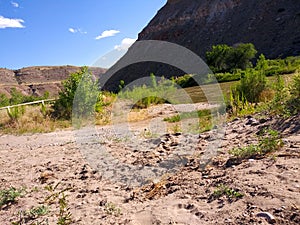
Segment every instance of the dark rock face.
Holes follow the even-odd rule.
[[[253,43],[258,51],[257,57],[261,52],[268,58],[276,58],[296,55],[300,55],[300,4],[299,0],[195,0],[169,0],[166,4],[143,30],[139,35],[138,41],[145,40],[159,40],[166,41],[178,44],[191,50],[197,54],[205,61],[205,53],[211,49],[212,45],[221,44],[226,44],[232,46],[239,43]],[[115,73],[108,82],[105,83],[104,89],[116,91],[120,80],[124,80],[126,84],[153,73],[157,76],[163,76],[167,78],[184,75],[186,73],[176,68],[162,63],[148,62],[144,62],[129,66]]]
[[[62,86],[61,82],[67,79],[71,73],[77,72],[81,70],[81,67],[71,66],[37,66],[33,67],[28,67],[17,70],[13,70],[5,69],[0,68],[0,93],[3,93],[9,96],[10,90],[14,88],[26,95],[30,95],[32,94],[40,96],[44,94],[47,90],[51,97],[56,97],[61,90]],[[105,69],[94,67],[88,69],[97,77],[105,73]]]
[[[260,54],[261,53],[265,54],[267,58],[273,58],[300,55],[300,4],[299,0],[201,0],[168,0],[167,4],[162,8],[143,31],[139,35],[139,40],[163,40],[176,43],[186,47],[198,54],[204,59],[206,51],[210,49],[212,45],[221,44],[233,45],[239,43],[253,43]]]

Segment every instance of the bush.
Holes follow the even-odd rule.
[[[300,74],[299,72],[295,75],[294,75],[292,83],[290,87],[289,88],[290,95],[290,99],[288,100],[286,104],[289,112],[292,114],[295,114],[299,112],[300,110]]]
[[[88,116],[95,111],[95,105],[101,98],[97,83],[93,78],[92,74],[89,72],[87,67],[83,67],[81,71],[71,74],[69,78],[65,81],[63,83],[64,90],[59,93],[59,99],[54,103],[53,108],[53,116],[57,118],[70,119],[73,113],[78,117],[84,116]],[[73,102],[75,98],[76,94],[76,102],[73,108]]]
[[[240,82],[237,85],[235,90],[239,93],[240,96],[244,96],[247,101],[251,103],[257,103],[259,102],[259,98],[262,92],[266,89],[267,83],[265,74],[263,72],[254,70],[255,69],[248,69],[242,74]]]

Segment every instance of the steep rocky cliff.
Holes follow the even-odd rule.
[[[157,14],[148,25],[139,35],[138,40],[163,40],[173,42],[184,46],[190,49],[204,58],[206,51],[210,49],[212,45],[226,43],[224,44],[233,45],[237,43],[246,43],[250,42],[255,45],[259,53],[263,53],[269,58],[274,58],[295,55],[300,55],[300,0],[169,0],[166,4]]]
[[[201,56],[205,62],[205,52],[211,49],[212,45],[221,44],[227,44],[231,46],[240,43],[253,43],[258,51],[257,57],[261,52],[268,58],[276,58],[296,55],[300,55],[300,0],[168,0],[164,7],[159,10],[157,14],[143,30],[139,35],[138,41],[145,40],[161,40],[176,43],[189,49]],[[131,65],[117,72],[105,85],[105,89],[117,90],[120,79],[127,84],[141,77],[146,76],[153,72],[158,76],[164,76],[167,78],[183,75],[185,72],[173,67],[165,64],[150,62],[144,62]]]

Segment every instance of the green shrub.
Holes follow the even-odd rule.
[[[28,96],[23,94],[19,91],[16,90],[16,88],[12,88],[10,92],[11,97],[9,98],[4,94],[0,94],[0,107],[2,107],[14,105],[20,104],[28,102],[38,101],[39,100],[48,99],[49,97],[49,92],[45,92],[43,96],[36,96],[30,95]]]
[[[286,103],[288,110],[291,114],[295,114],[299,112],[300,112],[300,73],[298,72],[295,76],[294,74],[293,80],[289,88],[290,96],[290,98]]]
[[[269,129],[265,129],[260,133],[259,137],[259,141],[257,145],[252,144],[248,146],[239,148],[235,148],[229,151],[229,153],[238,159],[246,159],[260,157],[278,150],[283,146],[283,142],[280,137],[278,132],[274,130]]]
[[[245,195],[238,191],[228,187],[229,186],[223,185],[219,185],[215,191],[214,189],[214,191],[210,197],[210,199],[217,199],[223,196],[225,196],[229,198],[241,198]]]
[[[253,103],[258,103],[259,101],[260,94],[266,89],[267,85],[266,77],[264,73],[259,71],[255,71],[254,69],[248,69],[242,74],[240,82],[237,85],[235,89],[239,94],[240,96],[244,96],[244,97],[248,102]]]
[[[121,209],[117,207],[114,203],[110,202],[109,202],[105,204],[105,208],[104,210],[108,215],[112,215],[117,217],[121,215]]]
[[[95,112],[95,106],[97,102],[101,100],[101,94],[98,90],[97,82],[93,80],[93,75],[89,72],[87,67],[83,67],[81,71],[71,74],[67,80],[63,82],[63,91],[59,93],[59,97],[57,101],[53,104],[53,116],[57,118],[70,119],[73,113],[76,117],[87,117]],[[76,102],[74,102],[75,96],[76,94]]]
[[[183,88],[189,87],[196,86],[198,85],[193,78],[194,77],[190,74],[185,74],[184,76],[176,77],[178,78],[173,78],[173,79],[177,85],[178,85]]]
[[[23,189],[17,189],[13,187],[10,187],[12,188],[1,190],[0,191],[0,207],[1,207],[8,204],[15,203],[18,197],[20,197],[22,195]]]
[[[287,88],[283,79],[280,75],[276,75],[276,79],[274,83],[273,90],[274,88],[275,93],[274,97],[270,103],[270,107],[272,111],[276,112],[278,114],[284,114],[288,113],[286,105],[286,101],[288,101],[290,93],[289,92],[288,88]]]

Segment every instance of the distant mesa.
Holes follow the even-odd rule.
[[[71,73],[77,72],[81,70],[81,67],[72,66],[66,65],[68,66],[41,66],[27,67],[20,69],[16,70],[12,70],[0,68],[0,93],[3,93],[9,96],[10,90],[14,88],[26,95],[33,95],[42,96],[46,91],[49,92],[50,96],[53,97],[57,96],[59,92],[63,88],[61,82],[67,79]],[[90,70],[95,76],[99,76],[105,73],[106,69],[95,67],[91,67]]]

